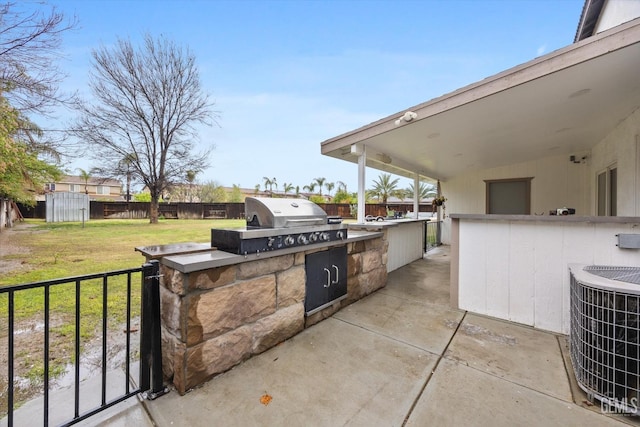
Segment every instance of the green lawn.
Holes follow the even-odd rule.
[[[48,223],[36,220],[27,220],[27,226],[20,225],[12,231],[8,242],[11,246],[28,249],[27,253],[5,256],[5,260],[18,261],[22,266],[17,270],[0,273],[0,287],[140,267],[146,259],[133,248],[140,246],[186,242],[210,242],[210,228],[239,228],[245,225],[244,220],[163,220],[158,224],[149,224],[147,220],[91,220],[83,225],[79,223]],[[53,377],[63,374],[66,364],[73,360],[74,338],[78,326],[83,348],[100,334],[104,304],[102,279],[81,281],[80,304],[80,324],[76,325],[75,318],[76,302],[75,283],[51,286],[49,291],[50,305],[50,367]],[[45,294],[43,288],[14,291],[14,330],[20,331],[15,337],[15,377],[28,379],[35,386],[43,381],[43,335],[38,326],[43,322]],[[109,277],[106,293],[106,305],[109,330],[119,339],[124,336],[122,327],[126,318],[127,285],[126,276]],[[6,345],[9,302],[8,293],[0,293],[0,350]],[[140,311],[140,297],[141,277],[140,273],[132,275],[131,316],[136,319]],[[34,392],[29,386],[23,390],[20,386],[15,395],[27,398]],[[0,415],[6,412],[6,402],[0,398]],[[5,373],[0,375],[0,386],[6,386]],[[6,351],[0,351],[0,359],[5,363]]]
[[[185,242],[210,242],[210,229],[214,227],[235,228],[244,226],[244,220],[166,220],[156,224],[150,224],[145,220],[98,220],[86,222],[83,228],[82,223],[46,223],[42,221],[30,221],[30,227],[20,227],[11,237],[10,244],[29,249],[29,253],[16,254],[5,258],[19,260],[22,264],[21,270],[0,274],[0,286],[29,283],[138,267],[145,263],[145,258],[133,248],[140,246]],[[102,279],[82,281],[81,303],[84,322],[83,333],[90,334],[101,318],[102,312]],[[15,320],[29,318],[43,311],[44,293],[42,289],[15,292]],[[50,287],[51,311],[64,318],[69,318],[75,311],[74,283]],[[108,299],[109,312],[114,314],[114,320],[122,320],[125,314],[123,310],[126,294],[126,276],[109,278]],[[7,314],[6,294],[0,294],[0,317]],[[134,312],[139,305],[139,295],[134,295]],[[139,289],[139,278],[133,284],[134,291]]]
[[[83,228],[81,223],[46,223],[41,220],[26,220],[32,227],[25,228],[21,227],[13,234],[10,244],[31,249],[29,254],[12,255],[6,258],[18,260],[24,265],[20,272],[0,273],[0,286],[32,282],[141,266],[146,259],[134,248],[141,246],[186,242],[210,242],[210,228],[239,228],[245,225],[244,220],[161,220],[159,224],[149,224],[148,220],[93,220],[86,222]]]

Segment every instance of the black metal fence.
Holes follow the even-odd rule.
[[[41,401],[43,421],[39,422],[29,413],[29,424],[51,425],[71,425],[86,419],[139,393],[145,393],[147,398],[153,399],[165,393],[162,372],[160,325],[159,267],[158,261],[151,261],[142,267],[4,287],[0,287],[0,314],[0,331],[6,331],[6,346],[7,368],[5,379],[7,386],[1,404],[8,427],[14,426],[16,408],[35,395]],[[52,403],[53,393],[70,393],[73,389],[73,405]],[[87,365],[97,367],[92,374],[100,380],[90,383]],[[62,389],[57,383],[60,377],[66,377],[70,386]],[[26,391],[23,384],[26,378],[29,384],[36,384]],[[139,369],[137,385],[133,380],[135,368]],[[141,287],[133,286],[138,279]]]
[[[436,247],[441,245],[441,229],[442,221],[430,221],[425,223],[425,227],[424,250],[425,253]]]

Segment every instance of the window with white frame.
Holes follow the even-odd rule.
[[[81,185],[77,184],[69,184],[69,191],[72,192],[82,192],[82,188]]]
[[[617,165],[613,164],[606,169],[599,172],[596,178],[596,214],[599,216],[617,216]]]
[[[108,186],[98,185],[97,188],[96,193],[100,195],[109,195],[110,193],[110,187]]]
[[[56,184],[54,183],[49,183],[45,184],[45,190],[47,191],[54,192],[56,187]]]

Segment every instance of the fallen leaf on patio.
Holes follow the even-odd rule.
[[[263,394],[265,395],[261,396],[260,401],[262,404],[266,406],[267,405],[272,401],[272,397],[268,394]]]
[[[583,403],[584,404],[588,406],[594,406],[594,403],[590,402],[591,401],[584,400]]]

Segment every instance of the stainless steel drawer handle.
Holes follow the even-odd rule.
[[[323,286],[326,288],[327,288],[331,286],[331,273],[329,269],[325,268],[324,269],[324,270],[327,274],[327,284]]]
[[[332,267],[335,271],[335,280],[330,283],[332,284],[337,284],[339,280],[339,270],[337,266],[336,265],[332,265]]]

